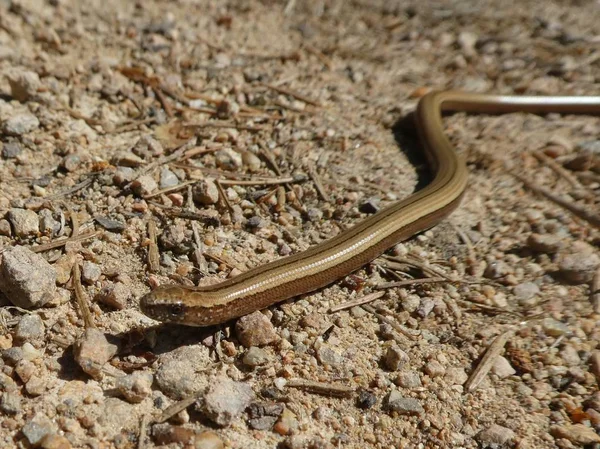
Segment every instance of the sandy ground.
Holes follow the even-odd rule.
[[[245,337],[240,323],[202,330],[161,325],[139,312],[139,298],[160,283],[208,284],[322,242],[429,181],[428,170],[407,117],[427,88],[510,94],[587,95],[597,93],[600,80],[600,3],[589,1],[456,1],[452,2],[290,1],[213,2],[202,0],[126,2],[116,1],[0,1],[0,291],[5,293],[1,312],[0,441],[1,447],[84,447],[313,448],[596,447],[600,425],[600,300],[593,290],[598,278],[600,235],[594,225],[531,189],[540,186],[594,215],[600,210],[600,121],[591,116],[513,114],[497,116],[455,114],[445,119],[446,133],[470,165],[469,186],[460,207],[438,226],[391,249],[389,256],[322,290],[263,312]],[[368,308],[329,309],[372,292],[386,282],[443,275],[447,282],[389,289]],[[490,372],[476,388],[468,381],[493,342],[497,342]],[[326,383],[325,392],[290,387],[299,380]],[[167,407],[190,397],[189,402],[173,412]],[[151,265],[149,250],[158,249],[159,261]],[[156,223],[158,239],[148,233],[150,221]],[[17,264],[25,280],[8,267]],[[528,189],[515,175],[532,183]],[[18,293],[33,301],[19,302]]]

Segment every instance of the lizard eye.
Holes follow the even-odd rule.
[[[169,308],[169,312],[171,316],[175,317],[179,317],[183,315],[184,311],[184,306],[181,304],[177,303],[172,305]]]

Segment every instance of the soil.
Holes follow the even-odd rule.
[[[328,287],[263,311],[249,337],[234,323],[206,329],[162,325],[140,313],[139,298],[160,284],[206,285],[316,245],[426,184],[431,179],[409,116],[420,96],[431,89],[526,95],[593,95],[600,83],[600,5],[591,1],[303,1],[122,1],[25,0],[0,2],[0,267],[16,247],[26,247],[24,276],[39,286],[52,279],[45,293],[0,269],[1,315],[0,446],[29,447],[367,448],[465,447],[573,448],[600,444],[600,257],[600,234],[592,219],[576,215],[535,188],[543,188],[593,216],[600,208],[600,121],[591,115],[451,115],[443,119],[448,137],[467,160],[471,178],[461,206],[438,226],[392,248],[386,256]],[[440,276],[449,281],[384,289],[385,294],[368,306],[329,311],[393,281]],[[485,362],[484,353],[497,338],[490,371],[476,387],[469,378]],[[14,280],[37,303],[17,302],[7,285]],[[158,422],[170,405],[191,398],[165,423]],[[322,388],[292,388],[292,384],[319,381]],[[156,223],[156,239],[149,232],[149,222]]]

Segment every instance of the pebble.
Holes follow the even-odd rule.
[[[406,312],[411,313],[415,312],[419,307],[421,303],[421,299],[418,295],[414,294],[410,294],[405,298],[401,301],[402,307]]]
[[[600,435],[593,429],[582,424],[564,425],[555,425],[550,428],[550,433],[556,438],[564,438],[575,444],[585,446],[600,443]]]
[[[167,396],[173,399],[178,400],[197,394],[205,387],[206,381],[197,374],[209,366],[211,362],[208,356],[208,349],[200,346],[182,346],[161,356],[161,363],[155,374],[155,382],[159,389]]]
[[[177,176],[172,171],[167,168],[163,168],[160,173],[160,182],[159,180],[160,189],[164,189],[169,188],[175,186],[179,184],[179,180]]]
[[[22,147],[20,143],[16,142],[8,142],[3,144],[2,151],[2,157],[6,159],[13,159],[18,157],[22,152]]]
[[[369,198],[362,202],[359,206],[359,211],[362,213],[369,214],[373,214],[377,213],[380,209],[380,199],[378,198]]]
[[[16,70],[7,75],[11,91],[11,96],[16,100],[22,103],[37,95],[38,90],[42,85],[38,74],[32,71]]]
[[[52,422],[45,414],[40,412],[35,415],[29,420],[25,424],[21,430],[23,435],[31,446],[35,446],[39,445],[44,437],[49,434],[55,434],[58,429],[55,423]]]
[[[109,343],[105,335],[99,330],[95,328],[86,328],[82,336],[77,339],[73,345],[73,351],[74,359],[82,369],[85,372],[95,379],[100,379],[103,374],[103,367],[116,353],[118,349],[116,345]]]
[[[79,167],[81,163],[81,157],[77,154],[71,154],[65,157],[64,157],[61,163],[61,166],[68,172],[72,172],[76,171]]]
[[[464,54],[468,56],[472,56],[476,54],[475,46],[478,40],[478,36],[474,33],[467,31],[461,31],[457,38],[457,42]]]
[[[235,329],[238,339],[243,346],[247,348],[254,346],[264,346],[275,342],[279,340],[279,338],[272,323],[264,314],[259,311],[256,311],[239,319],[236,323]]]
[[[427,297],[420,299],[420,303],[419,306],[416,311],[417,316],[421,318],[426,318],[433,310],[435,306],[435,301],[431,298]]]
[[[313,312],[301,318],[299,323],[302,328],[310,330],[312,335],[319,335],[331,326],[331,322],[326,315],[321,313]]]
[[[375,405],[377,401],[377,396],[373,393],[365,389],[361,389],[358,393],[356,403],[357,407],[364,410],[368,409]]]
[[[465,372],[464,368],[460,367],[449,367],[446,371],[444,378],[446,382],[452,385],[463,385],[467,381],[468,377],[467,373]]]
[[[15,392],[3,392],[0,401],[0,410],[4,413],[8,415],[15,415],[21,412],[22,403],[22,397],[19,393]]]
[[[138,156],[130,152],[127,151],[123,152],[119,152],[114,155],[112,159],[112,163],[117,166],[122,167],[128,167],[132,168],[140,166],[144,164],[144,160]]]
[[[96,300],[104,304],[117,310],[121,310],[125,308],[127,304],[127,302],[131,295],[131,290],[124,283],[118,282],[116,283],[112,283],[103,287],[96,297]]]
[[[141,402],[152,393],[153,376],[150,372],[138,371],[129,375],[123,376],[116,380],[115,387],[120,394],[130,403],[139,403]]]
[[[14,332],[14,337],[15,343],[19,345],[27,342],[34,343],[38,343],[43,339],[45,332],[45,327],[41,317],[38,314],[32,313],[23,316],[17,325]]]
[[[111,219],[107,217],[99,216],[95,217],[95,221],[106,230],[114,232],[123,232],[126,228],[125,224],[119,221]]]
[[[12,231],[11,226],[9,221],[5,219],[0,219],[0,235],[6,236],[10,237],[12,235]]]
[[[40,233],[39,224],[39,218],[35,211],[17,208],[11,208],[8,214],[8,218],[17,237],[24,238],[31,236],[36,236]]]
[[[500,447],[505,445],[511,441],[515,439],[515,433],[511,429],[495,424],[479,432],[474,438],[484,447]]]
[[[420,416],[424,414],[424,410],[419,400],[412,398],[407,398],[403,397],[399,391],[394,390],[388,395],[387,405],[387,409],[398,413],[402,415],[413,415]]]
[[[150,194],[155,191],[158,187],[158,185],[154,179],[151,175],[143,175],[131,183],[131,188],[134,193],[139,196],[145,196]]]
[[[343,364],[344,360],[343,356],[335,349],[329,345],[323,345],[319,347],[316,353],[316,358],[322,365],[335,367]]]
[[[384,364],[386,368],[392,371],[396,371],[400,370],[409,363],[410,360],[408,354],[402,350],[396,345],[393,345],[388,348],[385,354],[384,359]]]
[[[600,383],[600,350],[595,350],[591,355],[589,359],[590,372],[594,375],[599,383]]]
[[[498,356],[495,361],[491,369],[493,373],[501,379],[509,377],[516,374],[516,370],[512,367],[510,363],[506,358],[502,356]]]
[[[43,257],[23,246],[16,246],[8,249],[0,256],[0,289],[13,304],[26,309],[42,306],[52,299],[56,290],[56,271]]]
[[[299,425],[296,415],[292,411],[285,407],[279,419],[274,426],[273,431],[282,436],[286,435],[290,435],[298,429]]]
[[[246,352],[243,358],[243,363],[248,366],[255,367],[263,365],[269,362],[270,360],[269,354],[263,349],[258,347],[252,346]]]
[[[241,154],[230,148],[226,148],[215,153],[215,160],[218,167],[225,170],[229,170],[233,171],[239,169],[242,165],[242,158]]]
[[[415,371],[403,371],[398,374],[394,381],[395,384],[401,387],[409,389],[413,389],[422,387],[422,384],[419,373]]]
[[[513,289],[513,293],[517,298],[517,299],[522,301],[530,299],[540,293],[540,290],[536,283],[530,282],[526,282],[516,285]]]
[[[215,432],[211,431],[203,431],[195,436],[193,440],[193,449],[222,449],[225,447],[223,442],[219,436]]]
[[[100,279],[101,274],[102,274],[100,266],[92,262],[88,261],[84,261],[82,268],[81,277],[84,282],[88,284],[93,284]]]
[[[194,186],[192,191],[194,201],[200,204],[205,205],[209,205],[216,204],[219,200],[219,191],[214,181],[210,179],[204,179],[197,182]]]
[[[259,430],[268,430],[272,428],[284,410],[284,405],[280,403],[270,402],[253,402],[248,408],[249,419],[248,420],[248,424],[252,429]]]
[[[57,236],[61,229],[61,223],[55,219],[51,211],[47,209],[43,209],[38,213],[39,219],[39,229],[41,233],[48,236],[53,237]]]
[[[431,360],[425,364],[424,370],[431,378],[443,376],[445,373],[445,368],[439,361],[435,360]]]
[[[134,178],[135,172],[133,168],[122,166],[118,166],[113,176],[113,183],[117,185],[123,185],[129,182]]]
[[[560,351],[560,355],[562,359],[566,366],[577,366],[581,364],[581,359],[577,351],[573,346],[569,344],[565,344],[565,345]]]
[[[254,399],[255,395],[250,386],[245,383],[237,382],[233,381],[225,376],[220,376],[211,380],[210,385],[207,391],[197,402],[197,408],[209,419],[216,424],[223,427],[230,425],[234,420],[238,418]]]
[[[570,333],[570,329],[567,325],[556,320],[552,318],[544,318],[541,323],[542,328],[547,335],[553,337],[560,337],[561,335],[565,335]]]
[[[586,245],[574,245],[572,252],[562,255],[559,260],[558,265],[560,274],[569,282],[578,283],[587,283],[591,282],[596,270],[600,264],[600,256]]]
[[[41,439],[39,448],[44,449],[71,449],[72,447],[70,441],[65,437],[61,435],[53,434],[47,434]]]
[[[12,116],[2,123],[2,130],[5,134],[15,136],[20,136],[26,134],[35,130],[39,127],[40,123],[37,117],[32,114],[28,113],[23,113]]]
[[[149,135],[144,136],[140,137],[133,147],[132,152],[138,156],[147,159],[158,156],[162,155],[164,153],[164,149],[160,142]]]
[[[261,162],[260,158],[253,153],[248,151],[242,152],[242,162],[248,169],[252,174],[259,171],[261,167]]]

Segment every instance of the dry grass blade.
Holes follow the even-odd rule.
[[[48,243],[29,247],[30,250],[37,253],[42,252],[61,247],[68,243],[73,242],[79,242],[94,238],[101,235],[103,233],[100,231],[96,231],[90,233],[77,235],[76,237],[71,237],[53,241]]]
[[[338,397],[351,397],[355,391],[353,388],[329,383],[319,382],[302,379],[290,379],[286,385],[288,387],[301,389],[309,392],[327,396]]]
[[[508,340],[513,336],[514,330],[511,329],[496,337],[492,343],[487,349],[484,355],[475,369],[465,384],[465,389],[467,392],[471,392],[475,390],[483,380],[495,362],[498,356],[499,356]]]
[[[149,238],[148,253],[148,267],[151,272],[157,272],[160,267],[160,259],[158,247],[157,242],[157,231],[156,224],[151,218],[148,224],[148,234]]]
[[[78,262],[73,263],[72,276],[72,281],[76,298],[77,304],[85,324],[85,328],[94,328],[96,327],[94,323],[85,293],[81,284],[81,278],[79,266]]]
[[[361,297],[330,308],[328,312],[332,313],[351,308],[357,306],[363,305],[376,300],[384,296],[385,292],[381,291],[365,295]]]

